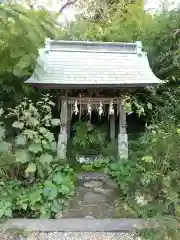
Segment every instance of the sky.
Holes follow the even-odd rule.
[[[180,4],[180,0],[146,0],[145,7],[145,9],[151,9],[153,11],[161,9],[163,1],[170,6],[167,7],[169,7],[169,11],[170,10],[176,7],[177,7],[178,4]]]
[[[152,12],[152,13],[161,9],[162,6],[162,2],[164,1],[169,4],[169,9],[171,9],[175,7],[179,4],[180,4],[180,0],[145,0],[145,9]],[[38,5],[44,5],[49,10],[53,11],[57,11],[63,4],[63,3],[67,1],[68,0],[38,0]],[[60,21],[63,22],[75,20],[75,14],[77,13],[77,9],[72,5],[71,6],[65,9],[64,10],[60,18]]]
[[[144,0],[146,1],[145,4],[145,9],[151,11],[152,13],[158,11],[162,8],[162,2],[164,1],[170,6],[168,6],[170,10],[176,7],[177,7],[178,4],[180,4],[180,0]],[[74,17],[75,9],[72,7],[69,8],[64,11],[61,19],[62,21],[66,20],[70,20],[72,19],[73,21]],[[57,1],[59,0],[55,0],[53,1]]]

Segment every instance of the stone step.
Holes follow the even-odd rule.
[[[33,231],[40,232],[130,232],[134,231],[135,228],[141,228],[146,222],[145,220],[141,219],[112,219],[108,218],[104,219],[92,219],[76,218],[72,218],[64,219],[66,218],[62,219],[11,219],[6,222],[2,224],[0,224],[0,231],[4,231],[12,229],[17,229]]]

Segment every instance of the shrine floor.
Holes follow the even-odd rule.
[[[70,203],[69,209],[65,212],[56,214],[56,218],[90,218],[88,219],[97,218],[102,218],[100,219],[109,218],[114,218],[135,217],[135,213],[133,211],[120,197],[119,190],[115,183],[106,175],[102,173],[92,172],[87,173],[82,173],[78,175],[77,185],[77,189],[76,194]]]

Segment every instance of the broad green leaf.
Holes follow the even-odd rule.
[[[56,141],[55,140],[53,133],[49,132],[48,132],[43,136],[50,142]]]
[[[22,77],[23,75],[27,75],[28,74],[28,70],[26,69],[21,68],[19,65],[16,65],[13,70],[13,74],[18,77]]]
[[[59,126],[60,124],[60,119],[51,119],[51,122],[52,126]]]
[[[137,110],[137,112],[140,118],[140,116],[145,114],[143,113],[145,112],[143,107],[141,107],[141,108]]]
[[[11,144],[7,142],[2,141],[1,143],[0,141],[0,153],[5,153],[10,151],[11,149]]]
[[[36,172],[36,164],[32,163],[30,163],[25,171],[25,172],[30,173],[32,173]]]
[[[43,219],[47,219],[51,217],[51,213],[49,209],[48,210],[45,206],[41,206],[39,209],[40,213],[41,213],[40,218]]]
[[[28,204],[26,203],[22,203],[21,205],[22,209],[26,210],[28,206]]]
[[[43,164],[50,164],[53,160],[53,159],[52,155],[51,155],[47,153],[43,154],[42,154],[39,159],[39,161]]]
[[[42,141],[43,148],[47,150],[51,150],[51,146],[50,145],[47,141],[43,140]]]
[[[16,128],[22,129],[24,127],[24,123],[22,122],[15,121],[12,125],[15,129]]]
[[[58,193],[58,191],[56,185],[52,184],[49,186],[45,186],[43,193],[46,198],[47,196],[49,200],[51,200],[55,199]]]
[[[64,175],[62,173],[58,173],[54,175],[56,176],[53,177],[53,181],[57,183],[58,184],[59,184],[63,183],[63,179]]]
[[[55,106],[55,103],[51,101],[48,101],[48,104],[52,106]]]
[[[68,186],[64,185],[62,185],[59,190],[59,192],[60,192],[65,195],[69,193],[70,192],[70,188]]]
[[[19,49],[19,51],[13,51],[11,54],[11,58],[15,59],[20,57],[26,54],[25,53],[24,51]]]
[[[37,137],[32,140],[36,143],[41,143],[41,139],[37,136]]]
[[[31,61],[31,56],[29,55],[23,55],[17,65],[17,67],[21,68],[22,69],[23,69],[29,66],[29,65]]]
[[[180,134],[180,129],[177,129],[177,133]]]
[[[40,201],[41,201],[42,196],[41,198],[41,192],[39,190],[35,190],[37,191],[34,191],[29,194],[29,198],[30,204],[34,205],[36,203]]]
[[[128,113],[132,112],[132,108],[131,103],[127,102],[129,103],[125,102],[124,107],[125,112]]]
[[[5,131],[4,127],[1,127],[0,125],[0,140],[4,139],[5,135]]]
[[[34,119],[31,119],[31,124],[32,126],[36,126],[40,123],[39,122],[36,118],[32,118]]]
[[[55,199],[53,202],[52,207],[51,205],[51,210],[55,213],[61,212],[62,210],[62,205],[59,201]]]
[[[12,208],[7,208],[5,213],[6,217],[12,217]]]
[[[43,134],[46,134],[48,130],[46,128],[42,127],[40,127],[39,132]]]
[[[142,160],[148,163],[154,163],[155,162],[152,156],[145,156],[141,158],[143,159]]]
[[[147,105],[147,106],[149,110],[152,110],[152,105],[149,101]]]
[[[29,146],[28,150],[31,152],[35,153],[35,154],[39,152],[42,152],[42,147],[40,143],[33,143]]]
[[[27,135],[28,138],[31,139],[35,139],[33,138],[37,135],[35,131],[28,129],[27,129],[23,132],[26,136]]]
[[[31,157],[30,153],[26,150],[22,149],[24,150],[17,150],[16,154],[15,152],[16,161],[18,162],[25,163],[29,161],[30,161]]]
[[[0,117],[4,112],[4,111],[1,107],[0,110]]]
[[[50,144],[52,152],[56,152],[57,150],[57,146],[56,142],[51,142]]]
[[[26,136],[21,134],[22,135],[18,135],[15,141],[16,145],[25,145],[27,142]]]

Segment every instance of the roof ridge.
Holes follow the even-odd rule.
[[[45,41],[45,47],[46,51],[49,51],[53,49],[59,50],[66,49],[88,50],[92,50],[113,51],[128,53],[138,53],[142,52],[142,44],[140,41],[134,42],[136,43],[118,42],[110,42],[90,41],[80,41],[52,40],[48,38],[46,38]]]

